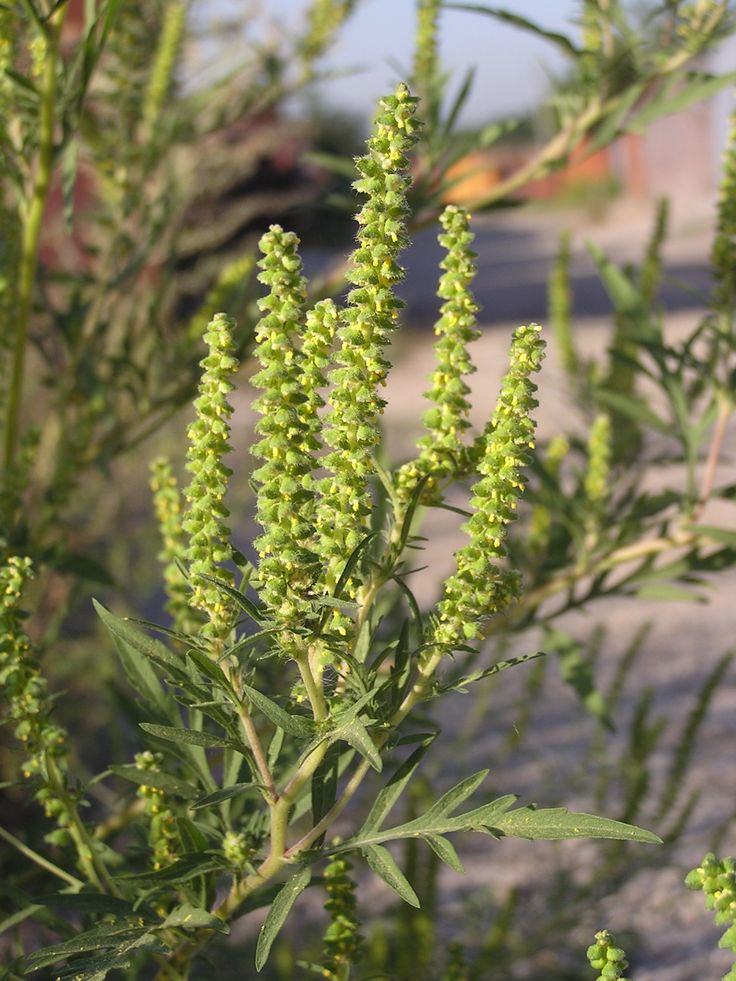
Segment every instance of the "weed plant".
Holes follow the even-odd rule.
[[[669,344],[656,298],[665,207],[640,270],[621,269],[592,249],[616,309],[609,363],[585,364],[574,343],[564,249],[553,278],[552,327],[589,433],[584,439],[561,436],[535,453],[534,382],[545,348],[537,324],[517,328],[495,410],[480,434],[469,427],[470,342],[477,336],[469,213],[439,206],[448,165],[504,130],[494,126],[469,142],[452,134],[470,79],[448,107],[437,52],[439,5],[422,0],[414,77],[428,120],[422,144],[416,99],[404,83],[381,102],[365,155],[357,159],[358,241],[349,263],[318,284],[305,282],[296,236],[275,224],[260,239],[260,252],[228,266],[177,344],[167,345],[144,270],[182,200],[138,215],[153,226],[137,241],[127,214],[143,175],[166,165],[164,115],[186,19],[182,4],[157,4],[152,59],[140,61],[141,98],[100,100],[91,156],[108,182],[104,206],[123,219],[98,276],[50,290],[42,315],[66,326],[40,354],[62,364],[50,384],[51,410],[40,431],[20,423],[34,298],[39,296],[41,221],[55,172],[72,184],[90,82],[97,66],[118,86],[119,51],[146,21],[139,6],[120,14],[112,1],[89,9],[75,58],[62,50],[65,3],[1,12],[18,43],[9,53],[1,96],[18,115],[3,134],[6,172],[17,202],[8,204],[4,336],[10,352],[6,397],[0,678],[8,701],[6,718],[24,754],[19,776],[49,820],[44,842],[0,829],[28,866],[3,887],[14,908],[1,926],[14,934],[4,975],[12,979],[52,970],[54,978],[211,978],[210,949],[237,919],[266,908],[255,952],[255,969],[267,969],[274,941],[304,890],[324,887],[329,922],[319,957],[298,969],[341,981],[360,976],[366,925],[354,898],[353,867],[363,863],[411,908],[433,904],[435,862],[463,871],[449,835],[474,831],[494,840],[596,838],[612,841],[607,859],[619,875],[636,853],[678,834],[693,806],[678,793],[702,716],[730,661],[724,656],[695,703],[651,821],[659,834],[637,827],[658,730],[642,695],[626,761],[611,764],[625,791],[614,803],[602,778],[598,798],[605,817],[478,794],[487,769],[440,790],[416,771],[441,740],[429,709],[446,694],[514,669],[529,672],[529,712],[540,683],[542,652],[508,653],[514,633],[544,626],[544,647],[600,727],[599,760],[611,760],[605,738],[621,684],[599,692],[591,654],[554,624],[560,614],[614,594],[680,596],[734,563],[734,532],[703,521],[709,501],[734,495],[715,480],[726,427],[733,410],[734,142],[729,143],[712,260],[715,283],[707,317],[683,343]],[[157,460],[151,470],[170,625],[130,621],[97,603],[133,693],[136,751],[95,775],[86,774],[60,724],[25,621],[22,593],[35,571],[90,576],[90,566],[73,558],[64,513],[84,472],[135,446],[192,392],[194,349],[202,335],[206,345],[188,438],[186,487],[181,489],[170,460]],[[578,83],[559,90],[557,133],[535,158],[478,205],[491,207],[561,163],[584,138],[594,148],[724,84],[684,65],[728,30],[725,3],[670,4],[639,37],[617,4],[583,3],[583,46],[502,11],[472,8],[542,33],[571,57]],[[380,426],[390,338],[399,325],[401,257],[411,229],[438,219],[443,250],[435,372],[416,456],[393,469],[384,462]],[[232,474],[227,465],[235,372],[252,339],[256,364],[255,514],[260,530],[247,557],[233,546],[226,500]],[[422,611],[409,580],[424,510],[443,506],[456,483],[470,484],[464,542],[433,606]],[[514,914],[511,896],[484,951],[454,945],[425,969],[426,977],[488,977],[503,964],[504,930]],[[300,48],[300,84],[353,5],[316,0]],[[731,864],[708,857],[687,883],[704,889],[725,923],[731,915]],[[652,435],[667,437],[666,459],[684,465],[686,485],[655,493],[644,489]],[[108,173],[105,112],[138,113],[126,168]],[[587,954],[602,977],[623,977],[627,960],[604,931]],[[253,265],[266,292],[238,326],[228,305]],[[397,936],[432,939],[436,923],[408,912],[396,921]],[[152,302],[131,308],[118,263]],[[324,295],[345,277],[351,288],[343,304]],[[409,978],[415,966],[388,961],[383,970]],[[644,392],[643,378],[662,395],[656,406]],[[258,108],[278,97],[265,83]]]

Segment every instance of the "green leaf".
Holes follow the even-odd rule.
[[[236,796],[249,790],[257,789],[256,783],[238,783],[218,790],[193,802],[190,806],[190,810],[196,810],[217,805],[224,801]]]
[[[377,796],[363,825],[358,833],[359,838],[379,828],[408,784],[435,737],[431,734],[395,771]]]
[[[497,662],[487,668],[471,673],[445,685],[438,685],[433,691],[433,697],[449,691],[458,691],[463,692],[467,690],[466,686],[470,684],[489,677],[514,666],[545,656],[545,652],[540,651],[529,654],[523,655]]]
[[[139,727],[148,733],[159,738],[176,743],[183,743],[208,748],[221,748],[231,746],[231,741],[225,738],[212,735],[202,731],[183,728],[165,726],[149,723],[139,723]]]
[[[255,963],[256,969],[259,973],[268,959],[271,947],[278,933],[285,922],[295,901],[308,885],[311,879],[311,869],[307,866],[302,866],[295,871],[283,886],[271,905],[265,921],[259,934],[257,945]]]
[[[438,835],[430,835],[423,835],[424,839],[438,857],[442,861],[459,874],[464,874],[465,869],[452,844],[445,838]]]
[[[702,604],[707,602],[707,597],[688,589],[667,583],[653,583],[648,585],[646,584],[637,590],[635,595],[641,599],[676,602],[686,602]]]
[[[725,529],[712,526],[702,525],[692,526],[692,531],[696,534],[704,537],[713,541],[719,542],[731,547],[736,547],[736,531],[732,529]]]
[[[671,426],[658,416],[643,402],[635,398],[605,389],[599,389],[595,392],[597,400],[615,411],[633,420],[662,433],[670,433]]]
[[[623,312],[628,312],[640,310],[644,304],[639,290],[623,270],[609,259],[596,243],[586,241],[586,247],[597,267],[599,274],[616,310]]]
[[[661,844],[662,840],[655,833],[622,822],[580,812],[571,812],[564,808],[536,809],[530,805],[503,814],[493,821],[493,829],[510,836],[532,840],[566,840],[576,838],[600,838],[654,844]]]
[[[345,741],[357,751],[362,757],[366,759],[373,769],[380,773],[383,765],[381,757],[368,731],[359,719],[353,718],[333,733],[330,738],[338,738]]]
[[[377,531],[373,531],[366,535],[358,544],[348,558],[334,590],[333,595],[334,599],[339,599],[347,584],[354,569],[368,545],[381,533]]]
[[[162,925],[162,929],[172,927],[183,929],[192,929],[203,928],[212,929],[225,934],[229,933],[229,926],[224,920],[205,909],[194,906],[188,903],[184,903],[173,910],[166,918]]]
[[[610,114],[605,117],[595,130],[593,138],[586,152],[592,154],[610,144],[625,128],[626,119],[646,88],[646,83],[642,81],[630,85],[620,97],[618,103]]]
[[[217,685],[216,686],[231,695],[233,691],[232,686],[221,668],[205,653],[195,648],[188,648],[186,657],[194,663],[202,674]]]
[[[688,72],[673,76],[660,92],[641,110],[633,118],[626,127],[626,131],[633,133],[642,133],[655,121],[664,116],[680,112],[689,106],[708,98],[736,81],[736,72],[715,76],[701,72]]]
[[[562,680],[571,687],[587,711],[596,718],[612,732],[615,728],[603,695],[595,688],[593,668],[590,658],[584,657],[583,644],[559,630],[549,629],[545,635],[545,646],[551,648],[558,658]]]
[[[250,702],[254,705],[275,725],[288,734],[301,739],[310,738],[314,733],[314,724],[305,717],[289,713],[268,697],[253,687],[243,684],[243,691]]]
[[[144,656],[139,647],[124,639],[112,629],[99,611],[103,609],[93,598],[93,602],[98,613],[111,631],[117,652],[127,677],[133,689],[152,713],[157,714],[164,718],[171,718],[174,707],[172,700],[163,689],[160,681],[147,656]]]
[[[222,857],[205,854],[186,855],[167,866],[158,870],[117,876],[117,881],[137,883],[154,887],[168,887],[186,882],[192,879],[209,872],[221,870],[226,866]]]
[[[191,784],[175,776],[163,772],[143,770],[132,764],[126,765],[113,765],[108,768],[116,775],[139,785],[154,787],[185,800],[191,800],[197,797],[198,789]]]
[[[142,937],[148,933],[149,926],[141,926],[136,918],[123,919],[125,920],[105,924],[79,934],[64,942],[46,947],[29,955],[26,960],[26,968],[29,974],[74,954],[105,949],[117,946]]]
[[[446,835],[450,833],[474,831],[494,836],[505,835],[552,840],[579,837],[598,837],[654,843],[661,841],[656,835],[628,824],[586,814],[572,813],[563,808],[538,810],[532,805],[510,810],[517,799],[515,795],[507,795],[453,817],[450,813],[472,794],[488,771],[482,771],[462,781],[445,794],[421,816],[396,827],[383,830],[375,828],[364,831],[331,849],[336,853],[364,848],[397,839]]]
[[[444,817],[450,814],[470,797],[485,779],[490,771],[485,769],[473,774],[459,782],[439,798],[428,810],[425,815],[426,818]]]
[[[260,624],[267,620],[266,608],[260,607],[239,590],[223,580],[204,574],[200,574],[200,577],[216,586],[232,599],[251,619]]]
[[[338,779],[338,769],[340,754],[339,748],[334,745],[329,747],[324,758],[315,772],[311,782],[311,797],[312,819],[313,824],[317,825],[324,815],[329,811],[336,799]]]
[[[178,668],[181,666],[181,660],[173,654],[159,641],[135,629],[127,620],[120,618],[113,614],[93,598],[92,602],[98,615],[113,636],[119,639],[144,656],[166,663]]]
[[[391,854],[386,848],[374,845],[365,847],[361,850],[373,872],[377,875],[407,903],[416,908],[420,908],[420,902],[414,890],[399,867]]]
[[[448,3],[443,5],[444,9],[454,9],[474,13],[478,13],[486,15],[536,35],[552,43],[561,49],[567,56],[578,57],[579,51],[567,36],[547,29],[525,17],[502,8],[462,3]]]

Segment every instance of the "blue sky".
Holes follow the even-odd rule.
[[[532,108],[546,91],[548,72],[559,70],[564,63],[554,46],[486,16],[447,9],[442,14],[441,54],[458,85],[465,69],[471,65],[477,68],[474,90],[463,121],[469,124],[484,122],[491,118]],[[360,71],[323,85],[319,92],[327,103],[344,106],[359,113],[369,114],[377,97],[391,89],[399,78],[399,66],[408,70],[411,64],[415,16],[415,0],[362,0],[325,63],[332,69],[356,69]],[[553,29],[567,29],[579,5],[573,0],[513,0],[497,3]],[[293,27],[298,23],[305,7],[304,0],[269,0],[267,9],[270,15]]]

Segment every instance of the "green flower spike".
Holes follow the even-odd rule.
[[[202,576],[213,576],[228,582],[233,582],[232,573],[221,566],[231,558],[230,532],[226,522],[229,514],[224,502],[231,472],[222,459],[230,450],[228,419],[233,412],[226,396],[235,388],[231,380],[239,364],[232,355],[234,322],[224,314],[215,314],[203,337],[209,348],[209,353],[200,363],[203,369],[198,398],[194,401],[197,417],[188,430],[189,443],[187,468],[193,477],[184,494],[189,506],[183,522],[184,531],[190,536],[186,553],[193,590],[191,605],[207,615],[208,620],[201,632],[219,646],[225,641],[234,623],[235,613],[232,603],[215,584],[209,582]]]
[[[379,422],[385,403],[378,393],[387,376],[389,366],[384,356],[384,348],[397,323],[401,303],[393,289],[405,274],[397,259],[407,240],[405,223],[408,213],[406,194],[410,183],[407,155],[417,139],[418,124],[414,118],[416,101],[402,83],[393,95],[381,100],[367,154],[355,160],[361,177],[352,186],[368,198],[358,216],[358,243],[347,278],[354,284],[338,331],[340,346],[336,359],[338,366],[330,372],[329,380],[333,387],[323,440],[333,449],[321,462],[333,474],[321,481],[322,500],[318,508],[319,552],[327,571],[327,591],[333,590],[347,558],[369,530],[371,502],[368,480],[375,472],[372,450],[380,441]]]
[[[341,27],[353,10],[356,0],[313,0],[307,12],[307,29],[300,45],[300,52],[304,66],[304,78],[310,78],[314,73],[314,62],[330,47]]]
[[[463,209],[450,204],[443,212],[440,221],[445,231],[438,238],[447,253],[440,266],[445,271],[439,282],[438,295],[445,300],[435,330],[438,337],[435,348],[437,366],[432,378],[432,388],[424,395],[435,404],[423,417],[428,434],[419,440],[419,458],[402,467],[398,475],[398,491],[401,498],[407,499],[423,476],[432,474],[423,494],[430,500],[440,498],[438,484],[441,479],[458,475],[465,471],[467,452],[461,436],[469,427],[470,402],[467,397],[470,390],[462,377],[474,372],[475,368],[468,354],[467,345],[481,335],[476,326],[477,305],[472,294],[471,285],[476,273],[475,253],[469,248],[474,236],[469,228],[469,213]]]
[[[588,440],[588,465],[584,480],[584,488],[586,497],[593,512],[598,513],[604,506],[610,494],[610,470],[612,451],[612,436],[610,418],[605,414],[599,414],[595,419],[591,427]]]
[[[499,568],[494,562],[505,555],[503,542],[508,524],[512,521],[525,483],[520,469],[529,462],[529,449],[533,448],[535,425],[530,413],[537,403],[533,396],[536,387],[529,377],[541,367],[544,346],[538,324],[518,328],[512,340],[509,371],[503,380],[500,394],[485,443],[485,452],[478,465],[480,480],[474,485],[471,502],[472,516],[464,527],[471,540],[457,552],[457,571],[447,581],[429,639],[430,645],[450,650],[479,636],[481,619],[505,608],[518,593],[518,575]]]
[[[715,923],[719,925],[727,924],[728,928],[719,941],[719,947],[730,950],[736,954],[736,861],[732,856],[719,861],[713,853],[707,853],[703,859],[699,867],[691,871],[685,879],[685,885],[692,890],[703,890],[707,908],[715,912]],[[724,977],[721,981],[736,981],[736,963]]]
[[[175,815],[168,805],[165,792],[155,785],[155,776],[150,784],[141,783],[136,794],[144,801],[145,812],[149,820],[149,844],[152,851],[151,861],[153,869],[158,870],[173,863],[177,857],[177,836]],[[159,772],[162,754],[145,751],[135,755],[135,765],[138,770],[154,775]]]
[[[66,731],[52,722],[53,699],[31,649],[30,641],[22,626],[24,615],[19,605],[23,588],[33,574],[30,559],[11,556],[0,570],[0,683],[7,708],[7,718],[14,726],[14,734],[22,744],[27,755],[20,767],[23,776],[41,782],[34,798],[43,806],[47,817],[55,820],[59,829],[65,829],[70,823],[69,807],[70,797],[66,783]],[[64,832],[54,839],[58,844],[67,836]]]
[[[441,91],[441,81],[438,51],[439,18],[442,4],[440,0],[417,0],[417,23],[415,37],[413,75],[413,84],[418,95],[422,101],[423,111],[430,114],[427,118],[436,112],[437,104]]]
[[[732,312],[736,302],[736,111],[731,118],[731,126],[723,160],[723,174],[720,186],[717,213],[717,227],[711,253],[711,257],[716,285],[716,305],[725,312]]]
[[[231,261],[222,268],[215,282],[207,294],[201,307],[190,320],[187,329],[187,337],[194,339],[200,339],[215,313],[224,309],[230,309],[243,292],[254,270],[256,260],[253,254],[249,253]]]
[[[331,981],[347,981],[350,976],[350,966],[358,960],[361,950],[362,937],[359,933],[359,921],[356,916],[355,884],[349,874],[352,868],[351,863],[343,857],[333,859],[324,871],[325,888],[328,898],[325,907],[330,916],[330,923],[323,937],[324,947],[323,976]]]
[[[552,516],[549,508],[543,505],[536,505],[531,512],[527,542],[530,548],[538,552],[546,548],[549,542],[552,525]],[[543,460],[545,469],[553,480],[557,481],[563,464],[570,450],[570,444],[565,434],[558,434],[550,442]]]
[[[153,495],[154,508],[162,545],[157,557],[164,567],[164,579],[167,598],[166,608],[172,619],[175,629],[188,633],[196,631],[198,625],[189,608],[189,591],[187,583],[176,561],[184,563],[186,555],[186,538],[182,521],[182,498],[169,459],[165,457],[159,457],[150,464],[151,477],[150,484]]]
[[[187,5],[179,0],[173,0],[165,6],[158,46],[156,50],[146,92],[144,96],[142,116],[144,125],[149,133],[153,130],[160,116],[161,110],[169,95],[174,77],[175,68],[182,41],[186,21]]]
[[[623,976],[628,966],[628,962],[622,949],[616,946],[615,938],[606,930],[598,932],[595,936],[595,943],[587,949],[587,957],[592,968],[600,972],[597,981],[629,981]]]
[[[257,520],[264,532],[254,541],[260,557],[259,572],[262,598],[286,624],[311,611],[308,595],[316,575],[317,557],[308,545],[314,535],[314,510],[315,490],[312,474],[317,466],[314,454],[319,447],[316,413],[319,400],[317,389],[323,380],[320,366],[329,333],[329,305],[312,314],[306,357],[294,344],[303,329],[306,287],[297,250],[299,239],[275,224],[261,239],[260,281],[269,287],[269,294],[258,302],[263,315],[256,328],[257,347],[255,353],[262,367],[251,383],[263,391],[253,406],[262,415],[255,428],[262,438],[252,449],[252,454],[266,462],[252,475],[257,486]]]

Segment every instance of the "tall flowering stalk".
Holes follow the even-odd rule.
[[[323,939],[324,950],[322,970],[324,977],[330,981],[349,981],[351,967],[358,959],[361,952],[362,938],[359,931],[360,923],[357,917],[357,902],[355,894],[356,886],[350,875],[352,864],[341,855],[332,859],[324,871],[325,888],[328,897],[324,907],[331,917]]]
[[[346,560],[370,528],[371,498],[368,481],[375,472],[373,450],[380,440],[379,420],[385,404],[378,391],[385,383],[389,366],[384,355],[385,346],[397,323],[401,302],[393,291],[404,275],[397,256],[407,243],[406,222],[408,215],[406,196],[410,182],[407,155],[418,138],[419,125],[415,119],[416,100],[402,83],[393,95],[381,100],[366,154],[355,161],[361,177],[352,186],[367,199],[356,219],[359,225],[358,242],[348,279],[355,287],[350,293],[338,332],[340,347],[336,357],[338,365],[328,374],[332,387],[323,441],[333,450],[321,461],[331,474],[321,482],[322,498],[318,508],[318,552],[325,565],[328,592],[335,586]]]
[[[716,307],[724,311],[732,311],[736,305],[736,110],[731,117],[730,131],[723,158],[723,174],[720,186],[717,213],[717,228],[712,247],[711,258],[716,284]]]
[[[610,418],[606,413],[601,413],[596,417],[591,426],[587,445],[588,465],[584,480],[584,486],[585,494],[590,506],[592,516],[599,515],[604,509],[610,495],[610,478],[612,451],[612,435]]]
[[[413,84],[427,117],[435,119],[441,94],[441,79],[438,49],[439,23],[441,7],[441,0],[417,0],[417,17],[413,71]]]
[[[7,706],[7,719],[13,724],[15,736],[22,744],[27,755],[20,767],[24,778],[37,780],[40,785],[35,796],[42,805],[47,817],[52,818],[62,830],[69,824],[66,792],[66,732],[52,721],[52,699],[45,680],[33,655],[29,638],[23,628],[24,616],[20,607],[21,594],[32,573],[30,559],[11,556],[0,570],[0,679]]]
[[[184,563],[186,556],[186,536],[183,525],[183,512],[182,497],[169,458],[159,457],[150,464],[150,484],[153,495],[154,509],[161,539],[161,547],[158,557],[164,568],[164,581],[167,598],[166,608],[171,617],[175,629],[191,633],[196,627],[189,605],[189,589],[178,563]]]
[[[233,625],[235,617],[232,603],[218,586],[208,581],[205,576],[217,577],[227,582],[233,582],[233,574],[221,564],[231,559],[230,530],[227,523],[229,512],[224,502],[231,470],[225,465],[223,457],[231,450],[229,419],[233,412],[227,397],[234,387],[232,378],[239,365],[231,353],[234,346],[232,334],[234,322],[224,314],[216,314],[208,326],[204,339],[209,349],[207,356],[200,362],[203,369],[198,396],[194,403],[197,415],[195,421],[188,428],[187,468],[193,476],[184,494],[188,507],[182,526],[190,538],[186,553],[192,586],[192,606],[208,616],[202,633],[218,645],[223,644]]]
[[[464,209],[450,204],[439,217],[444,231],[439,236],[439,242],[447,252],[440,265],[444,271],[437,292],[444,300],[435,329],[438,339],[435,345],[436,365],[430,390],[424,396],[435,404],[422,418],[428,431],[419,441],[419,457],[402,467],[398,475],[399,496],[405,498],[410,495],[419,480],[429,477],[425,491],[430,499],[439,497],[439,482],[444,478],[456,476],[465,469],[467,451],[462,438],[469,425],[470,404],[468,397],[470,390],[463,378],[476,370],[468,353],[468,344],[480,336],[475,322],[478,310],[471,288],[476,272],[475,255],[470,246],[474,236],[469,227],[469,213]]]
[[[479,636],[481,619],[505,608],[517,594],[518,582],[516,575],[499,568],[495,562],[505,555],[504,539],[524,487],[524,478],[520,470],[529,462],[529,451],[534,445],[535,426],[531,413],[537,403],[533,396],[536,387],[530,377],[541,365],[544,343],[541,339],[539,326],[531,325],[518,328],[512,341],[509,370],[504,379],[485,445],[485,452],[478,465],[480,480],[474,485],[471,502],[472,516],[464,527],[471,539],[457,553],[457,571],[447,580],[429,640],[430,648],[451,649]]]
[[[252,475],[257,487],[257,520],[264,532],[254,541],[260,557],[259,570],[262,597],[280,619],[287,623],[309,612],[308,592],[316,574],[317,557],[310,547],[313,534],[315,452],[319,447],[315,424],[319,379],[313,376],[319,370],[311,358],[304,358],[297,344],[305,319],[306,286],[301,271],[297,236],[275,225],[261,239],[260,281],[269,288],[269,293],[258,302],[263,315],[256,328],[256,356],[262,368],[251,381],[263,393],[253,404],[261,416],[255,428],[261,438],[251,452],[265,462]],[[307,350],[312,353],[310,343],[320,347],[320,332],[312,317],[314,328]]]
[[[154,56],[153,63],[143,101],[142,116],[142,123],[150,133],[154,129],[173,84],[177,59],[180,51],[186,23],[187,5],[179,0],[172,0],[165,8],[161,28],[161,32]]]

